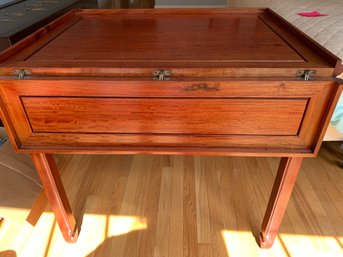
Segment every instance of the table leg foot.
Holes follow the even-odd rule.
[[[275,180],[267,208],[262,225],[261,232],[259,240],[259,244],[261,248],[269,248],[273,245],[275,238],[277,235],[290,197],[295,184],[297,175],[300,169],[301,164],[303,158],[297,157],[283,157],[281,159],[279,167]]]
[[[78,233],[79,231],[77,227],[76,226],[73,232],[69,232],[68,235],[63,234],[63,236],[66,242],[71,243],[76,243],[78,238],[79,233]]]
[[[76,222],[71,210],[71,208],[66,194],[58,171],[53,157],[51,154],[37,153],[33,153],[32,158],[40,178],[46,194],[46,196],[54,214],[57,222],[60,228],[62,234],[65,240],[70,243],[75,243],[78,237],[78,230],[76,226]]]
[[[272,247],[273,243],[274,240],[271,241],[267,239],[267,238],[261,231],[258,243],[260,247],[260,248],[264,249],[268,249]]]

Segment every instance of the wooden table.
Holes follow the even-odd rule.
[[[279,228],[303,158],[316,156],[342,87],[333,79],[343,71],[339,60],[300,32],[270,10],[253,9],[163,10],[75,10],[61,17],[4,52],[0,56],[1,115],[12,143],[18,152],[30,152],[65,240],[69,242],[75,242],[78,234],[73,215],[52,155],[62,153],[80,154],[84,153],[101,154],[113,153],[126,154],[173,154],[245,156],[278,156],[282,157],[262,226],[260,244],[264,248],[271,247]]]

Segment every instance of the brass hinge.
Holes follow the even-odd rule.
[[[316,70],[298,70],[296,76],[298,80],[301,80],[308,81],[315,80]]]
[[[31,70],[21,69],[18,69],[14,70],[14,75],[18,76],[18,80],[19,79],[21,80],[25,78],[25,76],[30,76],[32,75],[32,71]]]
[[[170,80],[171,78],[171,71],[169,70],[155,70],[154,72],[153,70],[152,77],[153,75],[153,80]]]

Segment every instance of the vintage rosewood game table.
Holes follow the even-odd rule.
[[[171,154],[249,156],[282,156],[261,229],[260,246],[266,248],[271,246],[276,236],[303,158],[316,156],[342,87],[335,79],[343,70],[339,59],[335,57],[270,10],[255,9],[175,10],[157,10],[75,10],[61,17],[18,43],[0,55],[1,116],[13,145],[17,151],[31,153],[49,201],[65,240],[75,243],[78,233],[73,215],[57,169],[52,154],[64,153],[79,154],[87,153],[98,154]]]

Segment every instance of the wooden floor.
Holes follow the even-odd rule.
[[[269,250],[262,250],[257,247],[256,241],[279,160],[278,158],[202,157],[135,155],[137,156],[63,156],[59,163],[60,171],[76,217],[81,224],[81,232],[77,244],[68,244],[64,242],[51,212],[46,210],[34,228],[27,224],[16,224],[4,221],[0,228],[0,256],[57,257],[99,256],[130,257],[190,257],[287,256],[292,257],[343,256],[343,170],[336,165],[343,155],[334,149],[339,144],[327,143],[322,146],[319,158],[305,160],[284,218],[280,233],[273,247]]]

